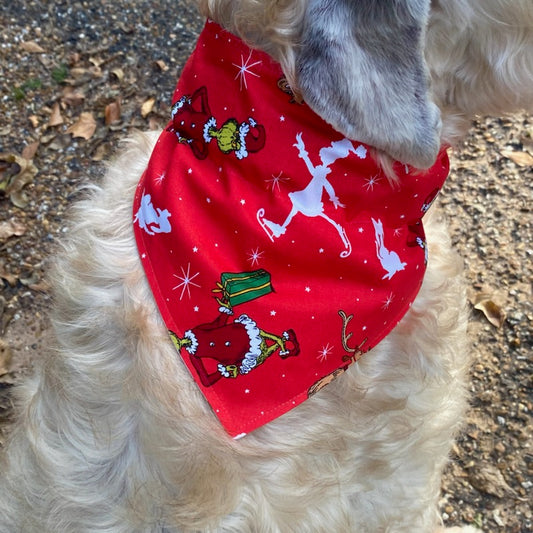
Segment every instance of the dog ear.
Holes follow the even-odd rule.
[[[423,54],[423,45],[430,0],[309,0],[303,30],[302,41],[296,57],[296,79],[298,87],[308,105],[335,128],[349,138],[359,140],[384,151],[395,159],[419,168],[428,168],[435,161],[440,145],[440,113],[429,97],[428,76]]]

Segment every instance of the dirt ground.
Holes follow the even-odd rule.
[[[47,263],[62,236],[68,232],[67,210],[80,194],[80,185],[99,179],[104,171],[104,161],[113,156],[121,140],[134,129],[158,129],[167,122],[175,80],[203,23],[189,4],[174,0],[116,0],[112,2],[25,0],[0,4],[0,206],[0,446],[5,439],[12,416],[11,389],[31,369],[32,362],[47,349],[49,333],[47,314],[51,302],[46,276]],[[464,259],[472,313],[470,327],[473,355],[471,408],[444,477],[441,505],[446,525],[470,523],[488,532],[525,533],[533,530],[531,499],[533,460],[531,447],[533,398],[531,369],[533,304],[532,293],[533,118],[523,113],[503,119],[481,118],[474,123],[471,134],[453,155],[453,170],[439,201],[447,216],[455,246]]]

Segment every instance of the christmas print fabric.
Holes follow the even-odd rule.
[[[171,121],[160,137],[136,191],[133,210],[134,228],[141,260],[160,311],[177,351],[228,433],[239,437],[275,419],[316,393],[387,335],[405,314],[421,286],[428,256],[421,219],[448,175],[448,158],[443,150],[433,168],[422,172],[395,162],[399,183],[390,183],[373,159],[371,147],[343,137],[293,95],[278,64],[262,52],[249,49],[243,42],[214,23],[208,21],[174,93]]]

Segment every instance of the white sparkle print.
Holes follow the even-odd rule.
[[[367,191],[372,191],[373,193],[374,187],[374,186],[378,184],[378,182],[382,179],[375,175],[371,177],[367,179],[366,178],[366,183],[364,185]]]
[[[280,183],[284,182],[289,181],[289,178],[282,177],[282,171],[276,176],[272,175],[272,179],[266,180],[265,181],[269,184],[271,184],[271,191],[273,191],[277,186],[278,192],[280,189]]]
[[[180,295],[180,300],[181,302],[186,290],[190,300],[191,296],[190,291],[190,285],[201,289],[201,286],[191,281],[199,275],[199,271],[191,276],[190,271],[190,263],[188,263],[187,268],[187,273],[181,266],[182,276],[174,274],[172,275],[182,282],[177,285],[171,290],[175,290],[179,288],[183,288]]]
[[[326,361],[328,357],[331,353],[334,347],[329,345],[329,343],[328,343],[320,350],[319,350],[317,358],[320,362],[322,362]]]
[[[165,180],[166,176],[166,172],[162,172],[157,178],[154,179],[155,183],[160,184]]]
[[[259,260],[263,258],[264,251],[259,251],[259,248],[255,248],[255,249],[250,251],[248,255],[248,261],[250,261],[252,266],[254,266],[258,264]]]
[[[246,61],[245,62],[244,57],[241,53],[241,63],[240,65],[233,63],[233,66],[237,67],[239,70],[237,74],[234,79],[239,79],[240,85],[241,92],[243,84],[247,91],[248,90],[247,81],[247,74],[257,77],[261,77],[256,73],[252,72],[250,69],[262,63],[262,61],[257,61],[253,63],[250,63],[252,52],[251,50],[250,53]]]
[[[390,293],[387,297],[383,304],[382,309],[388,309],[394,299],[394,297],[393,293]]]

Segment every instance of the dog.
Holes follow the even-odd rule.
[[[337,318],[348,360],[311,386],[306,397],[265,423],[243,429],[216,412],[212,391],[217,384],[199,384],[191,337],[170,329],[151,291],[158,273],[149,274],[140,252],[143,239],[165,236],[179,217],[139,187],[159,140],[155,134],[138,134],[109,169],[103,183],[74,207],[74,226],[54,267],[55,305],[53,320],[57,346],[46,355],[32,378],[18,389],[19,418],[2,459],[0,479],[0,531],[5,532],[325,532],[443,532],[437,506],[441,473],[466,406],[469,351],[466,333],[467,314],[460,260],[453,254],[445,225],[433,207],[424,217],[425,235],[417,224],[409,230],[419,262],[429,261],[420,291],[394,329],[368,352],[364,338],[351,337],[358,317],[340,308]],[[457,145],[474,114],[501,114],[533,106],[533,7],[530,0],[399,0],[392,2],[329,0],[200,0],[200,9],[209,19],[206,28],[218,23],[225,40],[242,40],[253,54],[267,54],[283,74],[280,92],[298,113],[315,114],[338,135],[320,156],[311,149],[307,130],[297,131],[281,160],[293,158],[313,190],[330,194],[304,213],[298,187],[291,188],[291,196],[269,184],[285,202],[276,219],[267,209],[248,218],[273,247],[297,238],[296,227],[323,228],[320,244],[338,263],[356,256],[355,238],[336,217],[349,210],[334,175],[346,161],[370,153],[381,170],[381,186],[394,191],[412,174],[423,176],[446,156],[442,148]],[[215,116],[198,140],[173,119],[162,139],[170,139],[196,163],[208,152],[237,166],[262,152],[244,151],[238,140],[253,139],[251,146],[261,146],[261,116],[237,116],[231,123]],[[205,375],[220,374],[219,383],[241,383],[275,364],[291,366],[304,359],[306,334],[260,330],[263,359],[244,377],[240,358],[220,358],[221,367]],[[227,285],[243,281],[242,271],[220,280],[220,286],[203,286],[177,250],[176,300],[188,301],[189,291],[208,292],[205,302],[216,302],[209,326],[244,326],[233,314],[237,293]],[[368,252],[379,269],[379,283],[396,281],[410,268],[381,218],[368,219],[371,245]],[[274,279],[255,269],[256,283],[246,288],[269,293],[241,305],[250,307],[282,294]],[[209,328],[203,321],[175,326],[188,329],[199,345]],[[236,92],[254,63],[236,63]],[[294,319],[309,313],[303,296],[290,304]],[[174,119],[187,104],[198,112],[190,94],[173,109]],[[455,531],[476,531],[469,525]],[[231,188],[228,199],[240,191]]]

